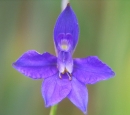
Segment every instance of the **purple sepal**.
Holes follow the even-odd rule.
[[[68,96],[68,97],[72,103],[76,106],[85,114],[87,113],[87,109],[88,99],[88,92],[86,88],[85,84],[84,84],[79,81],[74,77],[73,77],[71,82],[72,88],[71,92],[70,93]]]
[[[45,106],[48,107],[56,104],[66,97],[70,92],[71,88],[71,84],[69,80],[68,81],[68,76],[66,74],[62,75],[62,79],[59,78],[58,73],[53,76],[49,77],[44,80],[42,85],[42,89],[41,92],[42,90],[42,95],[44,99],[45,103]]]
[[[80,58],[74,59],[74,65],[73,76],[74,76],[80,81],[86,84],[93,84],[97,82],[102,80],[106,80],[114,76],[115,74],[111,68],[100,60],[99,60],[97,56],[90,56],[86,58]]]
[[[60,42],[59,37],[59,35],[63,34],[65,35],[61,37],[63,37],[67,35],[68,34],[72,35],[70,36],[69,36],[72,40],[70,41],[73,41],[72,48],[72,52],[74,51],[74,47],[75,48],[78,41],[79,32],[79,28],[77,19],[75,14],[69,4],[68,4],[66,8],[64,10],[59,16],[55,25],[54,32],[54,39],[56,50],[58,49],[58,45],[56,45]]]
[[[58,70],[56,66],[57,60],[58,59],[54,56],[46,52],[47,53],[40,54],[37,52],[33,50],[32,50],[25,52],[17,61],[13,63],[13,67],[21,73],[33,79],[40,79],[48,77],[54,75]]]

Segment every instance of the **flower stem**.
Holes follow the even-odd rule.
[[[57,107],[57,105],[53,105],[55,106],[52,106],[50,111],[50,115],[56,115]]]
[[[71,0],[62,0],[61,3],[61,7],[62,11],[63,11],[69,2]]]

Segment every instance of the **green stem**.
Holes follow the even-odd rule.
[[[56,115],[57,107],[57,105],[53,105],[55,106],[52,106],[50,111],[50,115]]]

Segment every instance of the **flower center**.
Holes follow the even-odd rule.
[[[73,61],[71,53],[66,51],[60,51],[58,54],[57,62],[57,66],[59,71],[59,77],[62,78],[62,75],[65,74],[69,77],[69,80],[71,80],[71,76],[73,76],[71,74],[73,70]]]
[[[63,72],[61,74],[59,71],[59,78],[63,79],[62,78],[62,74],[65,74],[66,73],[69,78],[69,80],[72,80],[72,74],[68,72],[66,68],[65,68]]]

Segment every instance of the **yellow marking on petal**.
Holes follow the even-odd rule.
[[[68,45],[66,44],[62,44],[61,47],[63,50],[67,50],[68,49]]]

